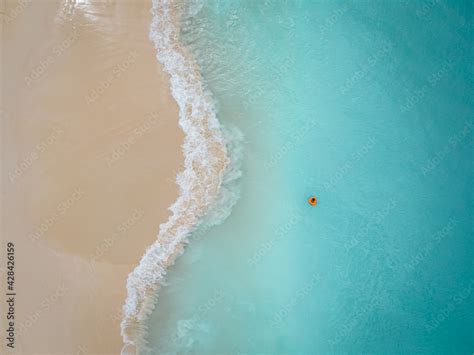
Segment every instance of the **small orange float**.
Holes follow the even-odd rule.
[[[317,199],[316,196],[312,196],[308,199],[308,203],[312,206],[316,206],[318,202],[317,203]]]

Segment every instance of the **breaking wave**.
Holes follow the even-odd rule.
[[[123,318],[121,324],[121,332],[125,345],[121,354],[138,351],[145,352],[149,349],[146,343],[147,329],[145,322],[155,307],[158,295],[158,290],[163,284],[167,269],[183,251],[186,243],[193,232],[206,230],[210,226],[220,223],[228,216],[239,195],[238,187],[236,181],[240,176],[241,141],[243,135],[235,128],[224,131],[218,122],[214,102],[210,93],[205,89],[199,69],[189,52],[179,43],[181,9],[176,2],[168,0],[153,0],[152,11],[153,16],[149,38],[154,42],[157,53],[157,57],[170,77],[171,92],[179,107],[179,123],[185,134],[184,142],[182,147],[184,155],[184,169],[176,178],[179,189],[179,197],[170,208],[171,214],[167,222],[160,225],[157,239],[146,251],[139,264],[129,275],[127,281],[127,297],[123,309]]]

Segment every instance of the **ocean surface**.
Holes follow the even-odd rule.
[[[165,287],[160,290],[157,306],[148,321],[147,343],[154,354],[230,354],[417,353],[470,354],[474,351],[473,197],[473,3],[469,1],[361,1],[199,0],[187,2],[182,28],[182,41],[199,64],[204,83],[214,99],[218,118],[228,138],[239,136],[227,149],[242,177],[229,181],[229,207],[240,196],[228,217],[216,226],[195,229],[185,251],[168,271]],[[319,204],[311,208],[306,199],[316,194]]]

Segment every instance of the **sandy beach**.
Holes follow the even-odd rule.
[[[182,132],[178,126],[178,108],[169,91],[168,79],[155,58],[155,50],[148,38],[151,2],[147,0],[81,1],[7,1],[3,6],[2,50],[2,254],[8,242],[15,243],[15,320],[16,338],[14,350],[3,348],[11,353],[32,354],[118,354],[123,346],[120,330],[121,309],[126,295],[126,279],[157,234],[158,227],[169,215],[168,208],[177,197],[176,174],[182,167]],[[7,271],[2,263],[2,275]]]

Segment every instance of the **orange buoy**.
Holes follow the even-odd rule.
[[[314,196],[312,196],[308,199],[308,203],[312,206],[316,206],[318,202],[317,203],[317,198]]]

